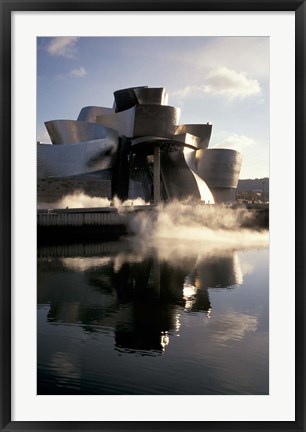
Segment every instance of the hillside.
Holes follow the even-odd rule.
[[[246,192],[261,191],[268,195],[269,191],[269,178],[259,178],[261,179],[255,178],[257,179],[243,179],[239,180],[237,188],[237,193]]]

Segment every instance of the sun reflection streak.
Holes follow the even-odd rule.
[[[195,298],[197,291],[197,290],[196,286],[192,285],[188,276],[185,279],[183,286],[183,298],[185,301],[185,308],[183,308],[187,311],[189,311],[191,310],[193,305],[195,302]]]
[[[170,339],[168,333],[168,331],[163,332],[162,330],[161,335],[161,342],[162,350],[165,351],[165,347],[169,345]]]
[[[176,336],[180,336],[179,332],[181,325],[180,320],[180,316],[182,316],[178,313],[177,315],[176,313],[175,322],[175,328]]]

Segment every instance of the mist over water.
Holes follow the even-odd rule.
[[[150,204],[140,198],[123,201],[116,197],[112,201],[106,198],[90,197],[81,192],[67,196],[55,203],[40,203],[39,208],[65,209],[82,208],[116,208],[120,214],[130,213],[127,220],[129,233],[133,236],[133,241],[138,242],[140,248],[144,249],[150,246],[158,247],[163,254],[185,254],[188,249],[192,252],[201,253],[213,252],[223,250],[229,250],[251,248],[264,248],[269,246],[269,230],[258,230],[254,228],[246,228],[253,225],[254,213],[242,207],[237,209],[227,205],[210,205],[189,199],[182,201],[175,200],[153,207],[149,210],[134,212],[136,206],[145,206]]]
[[[130,229],[137,239],[146,245],[150,244],[170,254],[185,254],[188,249],[193,253],[201,253],[214,252],[222,250],[233,250],[239,248],[264,248],[269,246],[269,234],[267,230],[258,230],[244,227],[252,224],[253,214],[244,208],[233,208],[223,205],[206,205],[189,201],[181,202],[172,200],[172,202],[160,205],[156,212],[136,214],[130,224]]]
[[[132,200],[128,200],[122,201],[116,197],[112,200],[102,197],[93,197],[89,196],[82,192],[77,192],[73,194],[67,195],[60,200],[55,202],[50,203],[46,202],[39,202],[37,207],[40,209],[63,209],[70,208],[68,209],[81,208],[93,208],[114,207],[118,209],[122,207],[132,206],[149,205],[143,199],[139,198]]]

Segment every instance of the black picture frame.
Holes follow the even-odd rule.
[[[1,361],[0,374],[0,421],[1,431],[52,431],[81,430],[88,431],[103,430],[124,431],[131,430],[156,431],[175,430],[264,431],[305,431],[305,293],[305,262],[304,255],[305,233],[305,179],[304,175],[305,159],[305,102],[306,90],[305,85],[306,67],[305,43],[306,33],[306,7],[305,0],[237,0],[159,1],[140,0],[136,1],[124,0],[63,1],[55,0],[44,1],[40,0],[20,1],[0,0],[1,27],[1,138],[0,145],[1,179],[0,207],[1,211],[1,231],[0,270],[1,279],[0,302],[1,313],[0,344]],[[11,12],[16,11],[111,11],[109,10],[124,11],[290,11],[295,11],[295,81],[296,85],[295,98],[296,117],[295,130],[296,141],[295,146],[295,165],[296,169],[295,178],[296,189],[295,226],[296,254],[295,265],[296,295],[295,316],[296,333],[295,338],[296,345],[295,384],[296,417],[294,422],[239,422],[227,422],[223,421],[209,422],[89,422],[83,421],[55,422],[29,422],[11,421],[11,270],[11,130]]]

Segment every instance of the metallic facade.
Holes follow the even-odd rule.
[[[139,105],[167,105],[168,103],[168,95],[165,90],[164,88],[136,88],[138,89],[134,89],[134,91],[137,101]]]
[[[128,109],[133,107],[138,104],[138,101],[135,92],[135,90],[140,89],[147,88],[147,86],[142,86],[144,87],[137,87],[129,88],[118,90],[114,92],[114,107],[115,105],[116,112],[124,111]]]
[[[169,106],[155,105],[135,105],[135,106],[111,115],[97,115],[97,122],[101,125],[114,129],[120,134],[128,137],[157,136],[166,138],[170,138],[175,135],[180,115],[180,110],[177,108]]]
[[[93,122],[95,123],[98,115],[109,115],[115,112],[116,111],[112,108],[101,107],[95,106],[88,106],[82,108],[77,119],[78,120],[80,121]]]
[[[235,197],[235,192],[238,182],[242,159],[241,154],[232,150],[208,148],[212,130],[212,125],[208,123],[198,124],[180,124],[180,109],[169,105],[167,92],[161,87],[151,88],[144,86],[115,90],[113,107],[86,106],[81,109],[77,120],[54,120],[44,122],[53,145],[38,144],[37,155],[37,179],[60,178],[63,183],[67,177],[70,187],[78,175],[78,190],[80,185],[80,176],[89,174],[101,182],[106,172],[111,191],[106,196],[118,196],[122,199],[135,199],[139,197],[156,204],[161,200],[193,198],[208,203],[232,201]]]
[[[98,124],[116,130],[119,135],[123,136],[132,137],[133,133],[135,118],[135,107],[133,107],[121,112],[117,112],[113,114],[105,115],[98,115],[96,120]]]
[[[179,121],[180,115],[180,109],[171,106],[155,105],[139,105],[135,107],[135,120],[134,124],[133,137],[150,136],[154,135],[167,138],[171,138],[175,134],[176,126]]]
[[[199,143],[199,148],[204,149],[208,147],[211,135],[212,129],[212,125],[208,123],[204,124],[185,124],[179,125],[177,126],[175,134],[179,134],[186,133],[190,134],[199,138],[200,142]]]
[[[118,145],[117,141],[109,138],[101,139],[84,142],[72,145],[68,144],[58,145],[37,144],[37,178],[70,176],[92,172],[105,169],[112,168]]]
[[[230,149],[213,148],[199,151],[197,167],[197,172],[200,177],[203,178],[211,190],[215,198],[216,202],[223,202],[232,201],[238,184],[242,161],[242,155],[237,151]]]
[[[82,142],[104,138],[111,136],[116,137],[116,132],[96,123],[87,122],[83,121],[71,120],[54,120],[52,121],[45,122],[46,127],[50,137],[52,144],[76,144]]]

